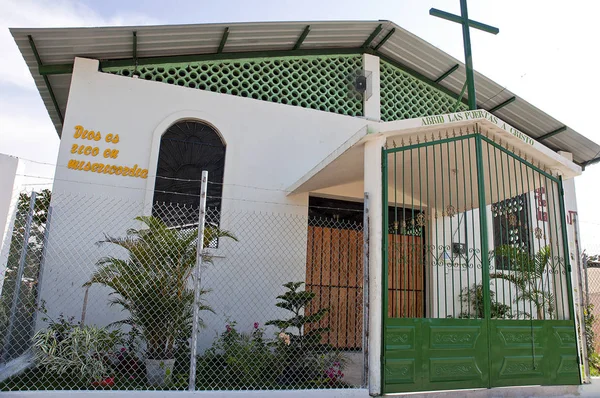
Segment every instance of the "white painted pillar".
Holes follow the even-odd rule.
[[[565,213],[567,224],[567,235],[569,252],[564,255],[569,256],[571,267],[571,277],[573,292],[571,292],[573,295],[575,306],[579,305],[580,297],[578,290],[579,280],[580,276],[578,270],[581,259],[578,258],[578,253],[581,254],[581,247],[576,247],[582,243],[580,241],[581,237],[579,229],[579,220],[577,216],[577,203],[574,178],[563,180]],[[558,151],[560,155],[572,161],[572,154],[568,152]],[[576,235],[579,239],[578,243],[575,239]],[[577,221],[575,224],[575,218]]]
[[[369,54],[363,54],[363,68],[368,78],[369,86],[366,94],[363,100],[364,117],[370,120],[379,121],[381,120],[380,111],[381,107],[380,100],[380,58]]]
[[[369,293],[369,325],[368,348],[368,385],[370,395],[380,395],[382,390],[381,381],[381,367],[382,345],[381,337],[382,325],[382,242],[383,231],[382,208],[382,194],[381,153],[386,141],[384,136],[376,136],[365,143],[364,154],[364,190],[369,196],[369,281],[368,285]]]
[[[585,297],[584,287],[585,283],[581,261],[581,239],[574,177],[563,181],[564,198],[565,212],[567,224],[568,246],[569,253],[564,254],[569,256],[571,267],[571,271],[572,291],[568,293],[572,295],[575,309],[575,318],[578,332],[577,341],[577,345],[578,351],[584,362],[584,382],[589,382],[589,368],[586,350],[585,335],[585,329],[583,317],[583,308]],[[558,153],[569,160],[573,160],[572,153],[568,152],[560,151]]]

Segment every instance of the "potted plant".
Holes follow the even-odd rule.
[[[124,238],[105,237],[100,243],[107,243],[121,247],[126,250],[128,255],[125,259],[114,256],[104,257],[97,262],[98,268],[91,278],[84,286],[99,284],[112,288],[110,303],[121,307],[129,313],[128,317],[113,324],[137,327],[146,346],[146,373],[148,383],[154,386],[162,386],[169,384],[175,360],[174,355],[178,342],[185,341],[190,337],[192,330],[194,298],[194,291],[190,282],[196,263],[198,228],[173,229],[159,219],[151,216],[142,216],[135,219],[144,224],[145,228],[129,230]],[[204,247],[219,237],[226,237],[238,240],[230,233],[211,226],[206,226],[204,232]],[[200,292],[199,311],[212,311],[202,298],[209,292],[203,288]],[[204,262],[211,262],[210,254],[202,253]]]

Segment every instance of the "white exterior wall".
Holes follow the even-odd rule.
[[[107,247],[97,248],[93,245],[103,237],[101,233],[117,236],[124,236],[123,220],[130,220],[150,208],[161,134],[175,122],[185,119],[202,120],[214,126],[226,142],[226,152],[222,212],[263,211],[302,217],[307,215],[308,194],[288,195],[284,190],[365,125],[366,121],[358,118],[153,82],[98,72],[98,61],[76,58],[59,154],[52,203],[53,211],[47,261],[45,265],[41,295],[51,313],[56,315],[60,312],[80,318],[85,290],[79,287],[89,279],[95,263],[100,257],[109,253]],[[209,326],[201,335],[200,346],[206,347],[224,327],[226,316],[238,322],[242,330],[248,325],[278,317],[275,297],[283,292],[282,284],[288,281],[304,280],[306,260],[306,222],[293,234],[298,240],[290,243],[289,234],[268,233],[263,236],[243,223],[251,221],[236,217],[235,222],[247,227],[237,231],[233,221],[224,216],[221,227],[235,233],[241,242],[235,243],[222,240],[214,264],[203,274],[203,285],[214,290],[206,298],[218,314],[203,317]],[[72,170],[66,167],[71,158],[148,168],[148,179],[127,177]],[[86,320],[102,325],[123,317],[117,308],[108,306],[108,290],[94,285],[89,292]],[[70,154],[72,145],[83,141],[73,137],[76,124],[103,134],[98,144],[101,154],[94,157]],[[215,284],[229,279],[243,292],[232,297],[228,288]],[[109,162],[101,157],[105,147],[120,150],[118,157]],[[120,135],[120,142],[115,145],[104,143],[104,136],[109,133]],[[292,246],[293,256],[283,258],[281,248],[284,243]],[[107,200],[74,201],[84,195],[88,198],[102,196]],[[229,250],[247,254],[241,264],[239,257],[228,254]],[[256,291],[257,284],[270,286],[271,291]],[[88,256],[82,259],[77,247],[84,247]],[[244,267],[244,279],[239,281],[240,267]],[[60,308],[52,308],[51,303],[61,303]],[[248,303],[257,308],[254,313]]]
[[[442,250],[438,250],[436,255],[440,258],[445,258],[446,267],[442,264],[438,269],[429,263],[430,281],[427,287],[430,293],[431,302],[428,308],[430,317],[444,318],[450,315],[457,316],[461,311],[468,311],[464,303],[461,308],[460,294],[461,288],[482,283],[481,256],[481,243],[479,210],[475,209],[464,213],[460,213],[452,218],[445,217],[437,220],[429,234],[430,244],[434,245],[439,248],[442,244],[449,246],[453,243],[466,243],[469,256],[469,268],[464,267],[465,261],[461,259],[459,267],[450,250],[446,258]],[[546,194],[548,221],[537,220],[535,200],[535,195],[532,191],[527,193],[529,197],[529,216],[532,228],[539,227],[548,238],[555,234],[556,224],[560,228],[560,221],[554,219],[554,203],[558,206],[558,198],[552,198],[550,193]],[[495,294],[494,300],[512,307],[513,314],[517,315],[517,305],[514,301],[515,287],[503,279],[492,279],[490,287]],[[568,299],[561,294],[567,292],[566,280],[564,276],[558,282],[563,284],[562,289],[554,285],[554,280],[546,289],[556,293],[556,308],[559,319],[563,319],[568,312]],[[489,250],[494,250],[493,217],[489,204],[486,208],[488,245]],[[552,251],[554,256],[563,256],[563,251],[560,229],[558,238],[552,237]],[[524,305],[521,301],[518,305],[519,315],[524,311],[532,314],[533,318],[538,318],[534,307],[530,307],[528,302]],[[544,240],[539,240],[532,236],[534,253],[539,251]],[[473,267],[472,249],[479,250],[476,263],[479,267]],[[491,258],[490,268],[495,269],[495,263]],[[565,181],[565,186],[571,181],[572,179]],[[456,265],[452,267],[453,260]],[[556,212],[559,217],[558,207]]]

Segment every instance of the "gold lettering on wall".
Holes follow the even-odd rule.
[[[133,167],[111,164],[107,164],[76,159],[70,159],[67,166],[69,169],[96,173],[130,177],[146,179],[148,175],[148,170],[139,168],[136,163]],[[82,125],[76,125],[73,138],[91,141],[99,141],[103,138],[100,131],[86,130]],[[100,153],[101,149],[100,147],[83,144],[72,144],[70,152],[72,154],[95,157]],[[119,149],[107,148],[102,151],[104,159],[117,159],[119,155]],[[105,135],[104,141],[109,144],[118,144],[120,140],[119,134],[114,134],[110,133]]]
[[[140,169],[136,163],[133,167],[127,167],[119,165],[106,164],[102,163],[92,163],[84,160],[70,159],[68,163],[68,168],[74,170],[85,171],[89,171],[101,174],[117,175],[129,177],[136,177],[146,179],[148,174],[148,169]]]

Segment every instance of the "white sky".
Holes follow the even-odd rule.
[[[166,2],[155,0],[136,1],[114,0],[91,1],[57,0],[52,1],[0,0],[0,153],[55,164],[59,141],[27,68],[8,31],[9,27],[89,26],[285,20],[305,20],[378,19],[391,20],[459,59],[463,59],[461,26],[428,15],[428,9],[432,7],[459,14],[459,0],[305,0],[301,1],[269,0],[231,0],[222,2],[183,0]],[[600,13],[600,2],[580,0],[563,1],[521,0],[469,0],[469,16],[473,19],[498,27],[501,33],[496,36],[475,30],[471,33],[475,69],[596,142],[600,142],[597,120],[600,90],[598,46],[600,42],[597,17]],[[590,167],[576,180],[583,244],[590,252],[600,253],[600,163]],[[49,177],[53,175],[53,167],[29,163],[25,173]]]

